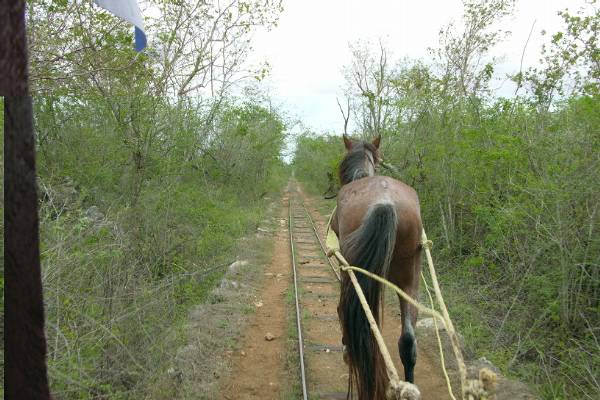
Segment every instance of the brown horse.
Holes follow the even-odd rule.
[[[350,264],[366,269],[391,281],[413,297],[417,298],[420,272],[421,237],[422,225],[417,194],[410,186],[386,176],[375,176],[375,168],[380,161],[379,147],[380,135],[372,143],[352,140],[344,136],[344,141],[347,153],[339,168],[340,181],[342,185],[337,198],[337,209],[332,221],[332,228],[338,236],[342,253]],[[344,274],[341,285],[341,292],[338,310],[346,353],[344,357],[349,366],[348,399],[355,387],[359,400],[385,399],[388,380],[383,360],[357,295],[347,274]],[[416,361],[416,341],[414,331],[417,315],[417,309],[399,297],[402,319],[402,331],[398,343],[399,352],[404,368],[406,381],[414,383],[414,369]],[[356,275],[378,325],[381,317],[380,301],[383,292],[380,283],[361,274]]]

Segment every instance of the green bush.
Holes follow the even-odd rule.
[[[62,398],[141,398],[156,376],[163,374],[184,336],[179,331],[191,306],[203,301],[220,279],[225,269],[215,267],[231,261],[235,240],[255,230],[264,215],[265,195],[280,191],[288,171],[279,157],[282,150],[284,125],[276,114],[255,103],[238,104],[233,98],[215,117],[214,135],[198,135],[205,124],[200,110],[192,105],[171,105],[159,100],[135,101],[136,129],[117,122],[103,100],[90,97],[74,102],[68,98],[47,97],[34,100],[38,143],[43,280],[46,300],[49,372],[53,394]],[[243,138],[230,131],[233,119],[248,126]],[[123,109],[132,106],[132,99],[122,98],[111,101]],[[161,109],[157,116],[142,108]]]

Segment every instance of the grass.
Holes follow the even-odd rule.
[[[181,367],[185,362],[178,359],[178,351],[191,344],[198,349],[198,360],[206,359],[205,365],[221,371],[227,366],[221,360],[224,352],[236,345],[241,323],[255,311],[247,297],[262,278],[262,267],[269,259],[272,249],[272,237],[256,235],[255,225],[275,227],[273,219],[278,212],[278,195],[267,209],[267,202],[243,210],[229,204],[231,215],[213,229],[205,230],[188,220],[186,224],[163,218],[158,214],[143,210],[139,231],[131,228],[129,210],[107,209],[99,220],[91,220],[86,214],[82,196],[67,187],[63,192],[76,194],[64,202],[63,213],[56,215],[53,208],[44,203],[41,210],[43,276],[48,320],[47,326],[49,374],[53,393],[58,398],[197,398],[202,392],[213,390],[216,382],[199,379],[192,372],[197,365],[188,363],[186,368]],[[244,258],[250,261],[244,270],[244,277],[230,277],[227,266],[234,260]],[[235,293],[215,289],[224,277],[237,280],[245,286]],[[61,186],[54,186],[53,197],[60,198]],[[165,232],[172,224],[182,235]],[[223,344],[214,344],[215,338],[223,338]],[[215,216],[205,215],[208,222]],[[207,237],[215,230],[212,239]]]
[[[169,366],[181,374],[181,378],[162,377],[153,384],[149,399],[212,399],[218,395],[221,383],[227,381],[231,361],[226,355],[230,352],[239,350],[240,343],[239,339],[250,316],[255,313],[253,299],[264,278],[264,266],[268,264],[272,254],[273,241],[271,236],[264,236],[251,233],[236,242],[232,249],[231,255],[238,259],[244,259],[249,262],[239,274],[233,273],[226,268],[219,274],[220,277],[243,284],[237,289],[216,287],[217,280],[211,287],[207,287],[207,293],[204,297],[205,301],[194,306],[188,316],[180,321],[180,326],[183,330],[182,341],[178,343],[179,351],[190,348],[183,353],[189,353],[189,357],[185,357],[181,360],[171,357],[167,362]],[[268,211],[260,225],[272,229],[276,228],[276,216],[280,214],[277,198],[273,204],[278,204]],[[172,389],[168,396],[164,395],[168,386]]]

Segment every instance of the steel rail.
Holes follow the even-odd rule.
[[[309,212],[302,201],[302,206],[306,213],[310,222],[315,235],[316,236],[322,251],[325,256],[338,281],[341,281],[341,277],[339,273],[334,266],[331,260],[327,255],[327,251],[318,233],[315,225]]]
[[[298,335],[298,341],[300,360],[301,379],[303,395],[303,400],[308,400],[308,394],[306,382],[306,374],[305,370],[303,342],[301,324],[300,309],[298,292],[297,275],[295,257],[292,218],[292,202],[291,195],[288,199],[288,220],[289,218],[288,227],[290,236],[291,256],[293,271],[293,275],[295,299],[296,314]]]

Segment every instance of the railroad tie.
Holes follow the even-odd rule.
[[[318,276],[307,276],[305,277],[301,277],[301,281],[308,283],[325,283],[330,284],[337,283],[337,281],[335,281],[326,277]]]
[[[342,352],[343,350],[343,346],[341,345],[328,345],[320,344],[310,343],[305,345],[306,349],[315,352],[321,352],[325,353],[336,352]]]

